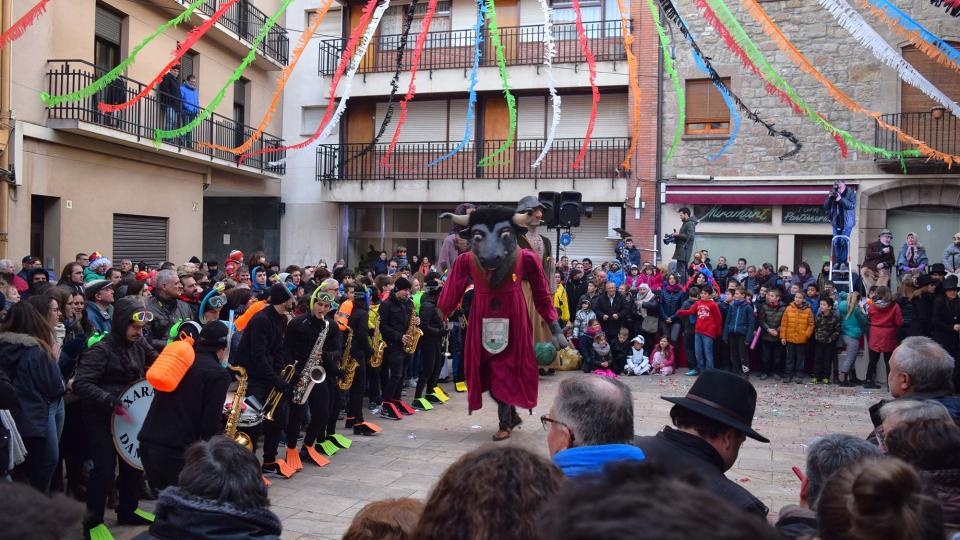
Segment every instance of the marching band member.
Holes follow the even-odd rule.
[[[191,444],[211,437],[222,432],[221,420],[224,402],[231,379],[223,364],[227,346],[228,326],[223,321],[215,320],[204,325],[194,346],[196,354],[194,361],[174,390],[170,392],[156,391],[148,413],[139,434],[141,458],[150,486],[158,491],[172,485],[177,485],[177,478],[184,465],[184,453]]]
[[[247,370],[248,379],[248,395],[252,395],[266,405],[266,398],[271,389],[275,388],[284,395],[270,420],[264,420],[259,429],[250,431],[255,447],[261,430],[264,437],[263,460],[262,470],[264,474],[278,474],[289,478],[295,472],[282,460],[276,457],[281,434],[286,422],[288,410],[287,404],[292,388],[291,384],[283,379],[280,374],[284,366],[283,343],[288,314],[293,308],[295,300],[287,287],[281,284],[275,284],[269,289],[268,306],[253,316],[245,329],[236,353],[237,364]]]
[[[421,329],[424,333],[420,342],[421,350],[421,371],[418,377],[413,405],[416,409],[427,410],[432,408],[431,403],[441,403],[441,399],[434,393],[441,367],[441,343],[444,332],[444,325],[436,306],[440,294],[441,286],[437,280],[426,282],[424,295],[421,300]],[[426,399],[424,395],[425,389],[427,393]]]
[[[111,413],[125,414],[119,395],[131,384],[144,377],[146,368],[159,355],[143,337],[144,326],[153,320],[153,314],[147,309],[142,297],[126,297],[115,303],[111,326],[112,330],[107,336],[83,354],[74,381],[74,390],[81,400],[84,427],[89,438],[94,467],[88,482],[86,496],[87,514],[84,521],[84,537],[94,539],[111,537],[103,522],[108,491],[118,464],[118,456],[111,431]],[[143,473],[120,459],[117,486],[119,493],[119,505],[116,511],[119,525],[146,525],[153,521],[152,515],[137,508]]]
[[[382,366],[384,383],[383,394],[382,417],[395,420],[401,420],[404,414],[413,414],[414,410],[401,400],[402,383],[404,374],[409,369],[410,357],[403,349],[411,341],[407,333],[411,320],[415,327],[421,322],[414,312],[414,305],[410,298],[411,290],[411,281],[401,276],[394,283],[394,288],[389,297],[379,307],[381,336],[386,344]]]
[[[366,387],[366,376],[368,369],[368,360],[374,352],[369,339],[369,316],[367,298],[367,292],[362,286],[354,292],[353,301],[353,309],[349,319],[349,325],[353,334],[351,351],[343,351],[358,362],[352,385],[349,391],[345,428],[353,430],[354,434],[369,436],[379,432],[380,428],[373,423],[365,421],[363,415],[363,399]]]
[[[305,434],[304,444],[314,441],[311,436],[315,437],[318,446],[327,456],[331,456],[337,452],[339,448],[348,448],[352,444],[349,439],[335,433],[341,403],[340,398],[341,394],[337,382],[340,375],[340,366],[344,352],[345,341],[345,334],[348,319],[344,318],[333,292],[326,292],[333,308],[327,312],[325,317],[331,329],[323,345],[324,366],[327,376],[322,386],[321,392],[325,392],[326,400],[326,405],[315,422],[312,418]],[[317,299],[326,296],[321,291]],[[311,426],[315,426],[315,430],[311,430]]]

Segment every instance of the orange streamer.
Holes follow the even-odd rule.
[[[282,71],[277,81],[275,90],[270,104],[264,116],[256,130],[240,145],[232,148],[208,143],[197,143],[202,148],[210,148],[231,153],[237,155],[244,153],[249,150],[262,135],[271,121],[283,97],[283,92],[302,54],[332,5],[333,0],[325,0],[314,20],[304,31],[297,45],[292,54],[290,62]]]
[[[631,167],[631,161],[638,142],[640,122],[641,91],[638,81],[638,59],[631,49],[635,39],[630,30],[630,22],[628,18],[628,11],[624,0],[617,0],[621,20],[624,45],[628,68],[628,81],[632,96],[633,106],[631,121],[631,141],[625,157],[620,166],[622,170],[629,171]]]
[[[960,73],[960,65],[953,61],[948,57],[939,49],[921,37],[920,32],[907,30],[901,26],[887,14],[885,10],[876,7],[865,0],[862,0],[862,4],[876,17],[886,24],[900,37],[911,42],[916,47],[927,56],[940,64]]]
[[[791,60],[803,71],[813,77],[824,86],[833,99],[850,110],[871,117],[881,128],[896,134],[901,142],[915,146],[922,155],[945,162],[950,167],[955,163],[960,163],[960,157],[935,150],[924,142],[909,135],[897,127],[886,122],[881,119],[881,113],[869,110],[859,104],[838,88],[815,67],[808,60],[789,40],[775,23],[769,17],[763,8],[754,0],[741,0],[747,12],[762,26],[764,31]]]

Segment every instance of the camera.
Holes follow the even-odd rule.
[[[838,197],[839,193],[839,184],[836,182],[834,182],[829,196],[831,199],[835,199]]]
[[[676,240],[675,235],[674,237],[672,233],[668,233],[664,235],[663,239],[663,243],[666,245],[672,244],[676,242]]]

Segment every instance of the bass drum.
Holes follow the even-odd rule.
[[[114,445],[121,459],[133,468],[143,470],[140,454],[140,445],[138,436],[153,400],[155,391],[152,385],[144,378],[132,384],[119,396],[125,411],[124,415],[113,414],[111,421],[111,431]]]

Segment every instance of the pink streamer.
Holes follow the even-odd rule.
[[[595,80],[597,75],[595,58],[589,47],[580,7],[579,0],[572,0],[572,4],[575,14],[575,22],[580,46],[581,50],[586,58],[589,70],[589,81],[591,86],[592,96],[592,107],[585,136],[579,153],[571,167],[575,170],[579,168],[589,148],[589,144],[596,120],[598,106],[600,99],[600,94]]]

